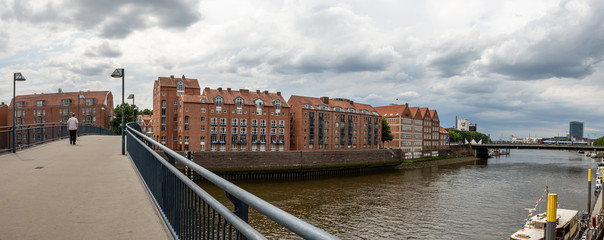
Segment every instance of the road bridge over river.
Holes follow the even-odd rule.
[[[471,146],[473,150],[476,150],[477,157],[483,158],[488,155],[488,149],[530,149],[553,150],[572,150],[579,151],[577,150],[592,151],[604,151],[604,146],[597,146],[575,145],[553,144],[549,145],[543,144],[472,144]]]

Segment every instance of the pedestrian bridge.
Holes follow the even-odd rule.
[[[127,127],[126,155],[121,154],[123,140],[122,136],[89,135],[78,138],[77,145],[70,145],[67,139],[56,138],[37,144],[30,144],[23,150],[0,155],[0,239],[266,239],[259,231],[248,224],[248,209],[251,208],[289,230],[292,234],[305,239],[336,239],[338,238],[272,205],[229,182],[140,133],[136,124]],[[175,168],[176,162],[182,164],[223,190],[228,199],[232,202],[231,209],[221,203]],[[166,159],[159,155],[155,150],[161,150]]]
[[[77,145],[70,145],[68,139],[50,142],[12,153],[0,154],[0,239],[173,239],[162,220],[130,160],[120,152],[121,146],[120,136],[89,135],[78,138]]]

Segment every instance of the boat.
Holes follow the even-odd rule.
[[[556,232],[556,239],[575,239],[580,230],[580,222],[578,218],[578,210],[562,209],[557,209],[556,220],[557,224],[555,232]],[[531,216],[522,228],[510,236],[510,240],[540,240],[544,239],[546,222],[547,222],[547,218],[546,213],[542,213],[535,216]]]

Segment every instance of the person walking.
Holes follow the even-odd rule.
[[[69,131],[70,137],[70,144],[71,144],[75,145],[76,141],[76,134],[78,130],[78,121],[76,117],[75,118],[75,113],[72,113],[72,117],[70,117],[67,121],[67,126]]]

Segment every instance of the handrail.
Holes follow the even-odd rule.
[[[223,190],[229,195],[244,203],[258,211],[282,226],[290,230],[294,233],[306,239],[338,239],[338,238],[296,217],[269,203],[246,191],[226,180],[208,170],[189,160],[170,149],[137,131],[127,124],[128,133],[133,133],[150,144],[160,149],[170,158],[177,160],[193,170],[203,177]]]
[[[267,239],[258,232],[252,227],[237,216],[227,208],[187,177],[183,174],[175,167],[165,161],[159,161],[163,165],[179,179],[183,182],[205,201],[214,209],[234,226],[238,230],[249,239]],[[162,157],[150,148],[143,142],[137,138],[132,138],[140,144],[148,151],[157,159],[163,159]],[[133,132],[138,134],[138,131],[135,130],[128,126],[127,132],[130,134]],[[164,215],[164,220],[166,220]]]

